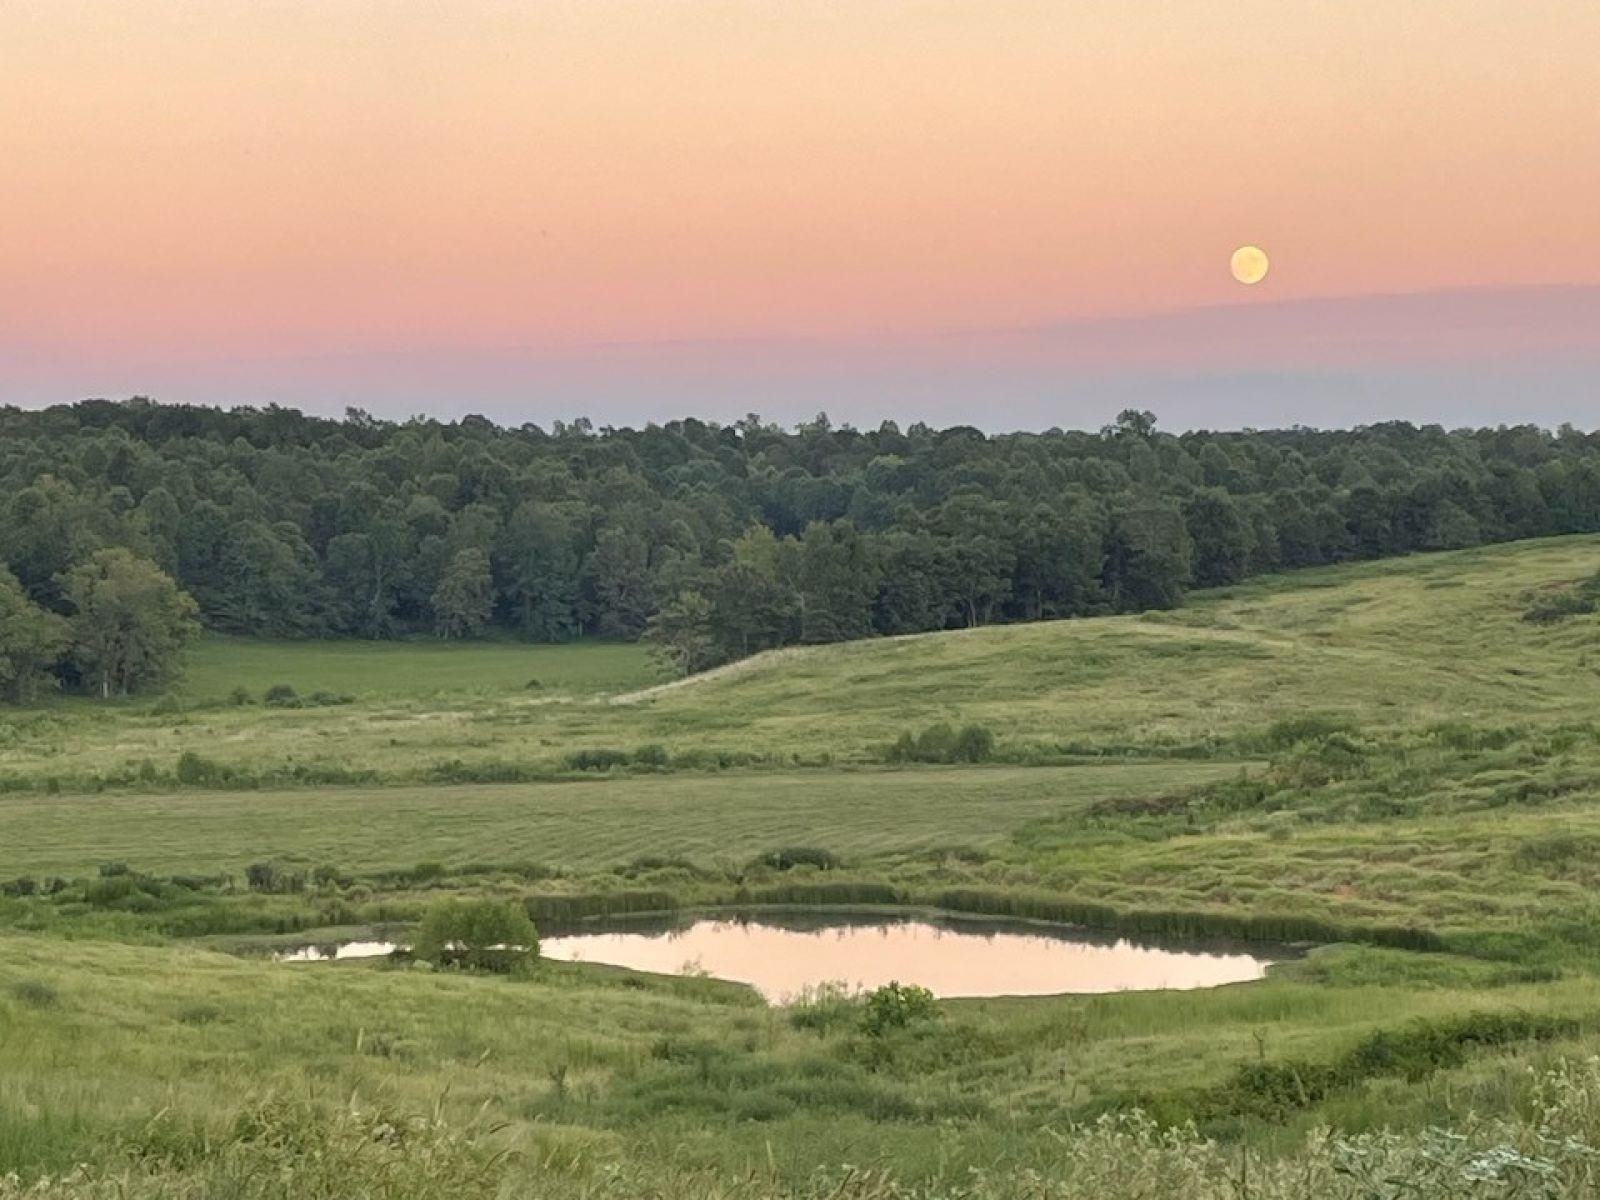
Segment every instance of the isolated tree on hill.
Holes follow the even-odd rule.
[[[493,586],[489,558],[481,549],[469,548],[456,553],[446,568],[432,597],[436,631],[439,637],[448,639],[478,636],[483,630],[491,617],[493,604]]]
[[[34,605],[16,578],[4,565],[0,565],[0,698],[19,703],[30,701],[49,677],[49,669],[70,643],[67,621]]]
[[[124,695],[162,683],[178,674],[182,651],[199,632],[196,603],[153,563],[121,548],[105,548],[65,573],[63,592],[74,613],[70,621],[74,655],[86,680],[91,681],[103,697]]]

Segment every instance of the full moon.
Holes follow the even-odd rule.
[[[1230,266],[1233,277],[1241,284],[1253,285],[1263,280],[1269,272],[1270,263],[1267,255],[1260,247],[1253,245],[1245,245],[1235,250],[1231,258]]]

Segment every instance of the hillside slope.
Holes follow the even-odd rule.
[[[1274,721],[1308,713],[1391,734],[1456,723],[1550,727],[1589,721],[1600,650],[1600,623],[1588,616],[1540,626],[1521,619],[1531,595],[1585,578],[1600,565],[1600,537],[1581,536],[1300,572],[1199,596],[1178,612],[987,628],[774,652],[681,684],[607,698],[564,692],[441,693],[426,669],[416,671],[413,695],[386,694],[331,708],[275,709],[232,706],[221,696],[107,707],[80,700],[6,715],[0,750],[0,785],[17,790],[175,787],[180,755],[198,755],[187,782],[226,786],[529,781],[571,772],[574,754],[622,763],[646,746],[651,768],[876,763],[896,736],[939,722],[978,722],[998,735],[1000,757],[1021,763],[1100,753],[1252,757]],[[212,663],[207,678],[227,677]]]
[[[1452,720],[1539,721],[1589,718],[1600,653],[1600,627],[1591,617],[1540,626],[1522,620],[1530,593],[1576,581],[1600,569],[1600,540],[1587,535],[1302,572],[1198,596],[1182,611],[970,630],[775,652],[721,672],[636,696],[640,728],[660,732],[740,731],[763,741],[857,747],[923,721],[956,719],[988,722],[1004,737],[1093,748],[1158,747],[1232,737],[1306,710],[1411,727]]]

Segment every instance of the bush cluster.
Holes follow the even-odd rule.
[[[920,733],[903,732],[886,754],[889,761],[951,764],[988,762],[995,754],[996,736],[985,726],[969,723],[957,730],[945,722],[926,728]]]
[[[414,957],[441,966],[505,974],[525,968],[538,958],[539,944],[536,928],[526,911],[515,903],[484,898],[451,898],[434,901],[423,917],[413,949]]]
[[[1353,1087],[1376,1077],[1399,1076],[1416,1083],[1439,1070],[1461,1066],[1470,1050],[1571,1035],[1577,1031],[1576,1021],[1524,1013],[1479,1012],[1436,1020],[1418,1019],[1399,1029],[1375,1031],[1336,1059],[1323,1062],[1299,1059],[1246,1063],[1225,1081],[1213,1087],[1144,1098],[1143,1108],[1174,1122],[1193,1120],[1206,1121],[1243,1116],[1278,1122],[1323,1100],[1337,1090]]]
[[[802,864],[822,870],[832,870],[840,865],[838,857],[828,850],[816,847],[785,847],[769,851],[759,857],[757,861],[760,865],[784,872]]]
[[[1573,616],[1592,614],[1600,610],[1600,572],[1588,579],[1558,591],[1537,593],[1533,596],[1523,614],[1523,619],[1533,623],[1551,623]]]
[[[286,708],[323,707],[353,704],[354,696],[320,689],[303,698],[291,684],[276,684],[267,689],[263,697],[263,702],[267,707]],[[234,703],[241,703],[239,698],[242,692],[247,698],[248,694],[239,689],[234,692]]]
[[[911,1024],[930,1020],[938,1015],[937,1003],[931,991],[924,987],[893,982],[872,990],[865,998],[861,1023],[862,1031],[871,1036],[880,1037],[892,1030],[906,1027]]]

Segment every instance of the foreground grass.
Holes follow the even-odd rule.
[[[960,1179],[971,1169],[1058,1171],[1063,1150],[1056,1132],[1110,1104],[1172,1105],[1200,1090],[1223,1106],[1222,1125],[1264,1147],[1284,1144],[1336,1107],[1350,1129],[1407,1105],[1412,1121],[1464,1120],[1468,1111],[1514,1113],[1523,1065],[1581,1051],[1594,1040],[1597,1011],[1588,979],[1524,982],[1462,959],[1354,949],[1324,951],[1262,983],[1191,993],[947,1002],[940,1021],[882,1040],[849,1027],[804,1029],[741,988],[704,979],[647,977],[601,968],[546,964],[524,981],[353,967],[286,967],[185,950],[76,943],[13,936],[0,939],[0,1169],[62,1170],[79,1161],[102,1161],[119,1139],[145,1139],[158,1109],[165,1141],[206,1137],[226,1143],[245,1079],[254,1095],[293,1097],[331,1112],[351,1099],[411,1117],[433,1114],[455,1130],[494,1127],[493,1146],[514,1152],[513,1176],[559,1178],[562,1188],[600,1187],[614,1168],[658,1188],[676,1172],[802,1188],[822,1165],[867,1164],[908,1185]],[[1535,1006],[1560,1022],[1550,1043],[1525,1041],[1408,1079],[1381,1066],[1320,1101],[1257,1112],[1258,1097],[1233,1081],[1239,1062],[1325,1061],[1381,1031],[1404,1032],[1463,1010],[1514,1015]]]

